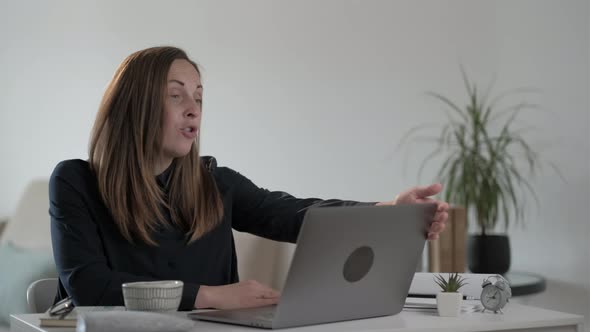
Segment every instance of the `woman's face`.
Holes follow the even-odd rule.
[[[187,155],[190,151],[191,147],[199,133],[201,118],[202,87],[199,74],[193,65],[189,61],[176,59],[173,62],[168,73],[167,82],[167,87],[164,102],[163,131],[163,137],[161,163],[162,171],[169,166],[173,159]]]

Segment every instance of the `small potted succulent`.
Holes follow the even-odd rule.
[[[464,278],[457,273],[449,273],[448,279],[439,274],[435,276],[435,282],[440,286],[441,290],[437,295],[437,308],[440,316],[451,317],[459,316],[460,311],[463,298],[463,296],[459,291],[460,288],[467,284]]]

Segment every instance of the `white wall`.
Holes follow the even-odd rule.
[[[547,158],[556,162],[568,180],[564,183],[548,170],[534,182],[540,201],[540,209],[527,208],[526,227],[510,229],[513,249],[513,269],[541,273],[549,279],[548,292],[526,300],[532,304],[590,316],[590,232],[586,202],[590,202],[589,137],[589,52],[588,3],[584,1],[310,1],[177,1],[149,3],[138,1],[103,1],[93,4],[71,1],[0,2],[0,157],[0,215],[11,215],[19,193],[30,178],[48,176],[57,162],[67,158],[85,158],[89,133],[102,92],[120,60],[133,51],[153,45],[170,44],[185,48],[203,67],[205,94],[203,152],[217,156],[219,162],[237,169],[262,186],[288,191],[296,195],[374,200],[390,199],[399,191],[417,183],[416,167],[429,148],[417,145],[408,158],[394,148],[408,127],[444,118],[438,103],[423,96],[426,90],[438,91],[460,101],[464,94],[458,70],[459,61],[482,85],[497,74],[497,91],[523,86],[534,86],[544,91],[534,98],[549,112],[525,114],[524,122],[540,129],[530,135]],[[429,168],[421,182],[427,183],[437,167]]]

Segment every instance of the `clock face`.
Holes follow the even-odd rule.
[[[481,299],[482,304],[485,308],[489,310],[496,311],[502,308],[503,304],[503,295],[499,289],[493,285],[488,285],[482,290]]]

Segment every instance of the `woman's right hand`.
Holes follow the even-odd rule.
[[[248,280],[232,284],[220,286],[200,286],[195,303],[197,309],[211,308],[220,309],[229,309],[250,308],[276,304],[281,296],[279,292],[256,281],[252,280]]]

